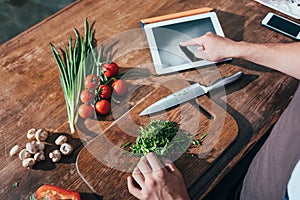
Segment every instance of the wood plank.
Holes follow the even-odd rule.
[[[17,158],[10,158],[7,153],[15,143],[24,143],[24,133],[31,127],[43,127],[51,129],[57,133],[69,133],[65,104],[59,80],[59,73],[48,44],[51,41],[59,47],[63,46],[69,36],[73,34],[71,28],[75,27],[82,33],[84,17],[88,17],[91,21],[95,21],[96,37],[99,43],[115,35],[131,29],[140,27],[139,20],[145,18],[208,6],[215,9],[222,25],[226,36],[235,40],[242,40],[261,43],[270,42],[290,42],[294,40],[260,26],[260,22],[266,13],[272,10],[252,1],[215,1],[193,0],[186,1],[176,0],[166,1],[152,0],[123,1],[113,0],[88,0],[78,1],[0,46],[0,88],[2,92],[0,96],[1,107],[0,112],[0,179],[2,183],[0,187],[0,193],[1,199],[28,199],[35,189],[43,184],[50,183],[81,192],[89,199],[94,198],[89,195],[91,191],[77,173],[74,162],[54,164],[49,170],[39,168],[32,170],[23,169]],[[296,80],[282,74],[242,60],[234,59],[232,62],[218,65],[221,75],[225,76],[242,69],[248,76],[240,82],[241,86],[233,86],[226,89],[227,95],[216,96],[213,101],[222,107],[226,105],[228,113],[237,121],[240,131],[236,140],[227,150],[223,156],[216,160],[212,167],[190,189],[190,194],[192,198],[204,197],[207,192],[219,182],[276,121],[289,102],[298,84]],[[105,130],[113,124],[112,116],[108,116],[107,120],[100,120],[101,129]],[[96,135],[75,135],[74,138],[81,138],[83,143],[91,139]],[[193,73],[197,77],[196,71],[192,70],[181,74],[188,76],[189,80],[193,80]],[[204,75],[213,77],[209,67],[200,71]],[[15,189],[11,187],[14,182],[19,182],[19,187]],[[137,104],[137,97],[130,103],[131,107]],[[79,145],[75,151],[74,157],[83,146]],[[128,60],[139,59],[139,56],[127,57]],[[125,67],[127,61],[121,59]],[[141,92],[136,96],[141,96],[145,93]],[[120,113],[124,113],[124,110],[120,109]]]

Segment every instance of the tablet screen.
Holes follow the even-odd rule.
[[[163,68],[186,64],[190,62],[194,62],[200,60],[194,56],[194,52],[198,47],[180,47],[179,43],[191,38],[195,38],[205,34],[205,33],[210,32],[216,33],[212,22],[210,18],[204,18],[200,19],[173,24],[152,28],[153,32],[158,51],[159,57],[160,55],[161,63]]]
[[[163,74],[170,73],[193,68],[214,64],[217,62],[212,62],[207,60],[203,60],[196,57],[194,54],[198,47],[196,46],[192,46],[184,47],[180,46],[180,43],[191,39],[199,37],[203,35],[208,32],[211,32],[224,37],[224,34],[215,12],[210,12],[208,13],[201,14],[169,20],[168,20],[146,25],[144,27],[148,42],[154,66],[157,74]],[[230,58],[221,61],[225,61],[230,60]]]

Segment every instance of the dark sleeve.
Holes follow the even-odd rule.
[[[274,127],[265,143],[259,151],[253,160],[244,179],[243,186],[241,193],[241,200],[283,200],[285,195],[286,188],[292,172],[300,157],[300,87],[298,87],[293,99],[280,118]]]

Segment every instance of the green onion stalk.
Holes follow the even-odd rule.
[[[83,78],[88,74],[96,73],[95,72],[96,69],[98,75],[101,70],[101,62],[103,50],[103,45],[101,45],[98,53],[94,46],[95,41],[94,37],[93,24],[91,25],[86,18],[84,24],[84,37],[81,36],[77,29],[73,28],[75,35],[75,42],[73,43],[72,37],[69,37],[68,42],[68,46],[64,46],[64,48],[59,50],[61,51],[61,55],[52,43],[50,43],[50,46],[60,73],[60,80],[61,82],[67,109],[68,116],[68,120],[70,127],[71,133],[75,133],[75,118],[79,102],[80,93],[82,89],[83,83]]]

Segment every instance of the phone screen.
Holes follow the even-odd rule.
[[[283,19],[282,18],[275,15],[274,14],[267,24],[282,31],[294,36],[295,36],[296,38],[300,31],[300,26],[296,24],[290,22]]]

